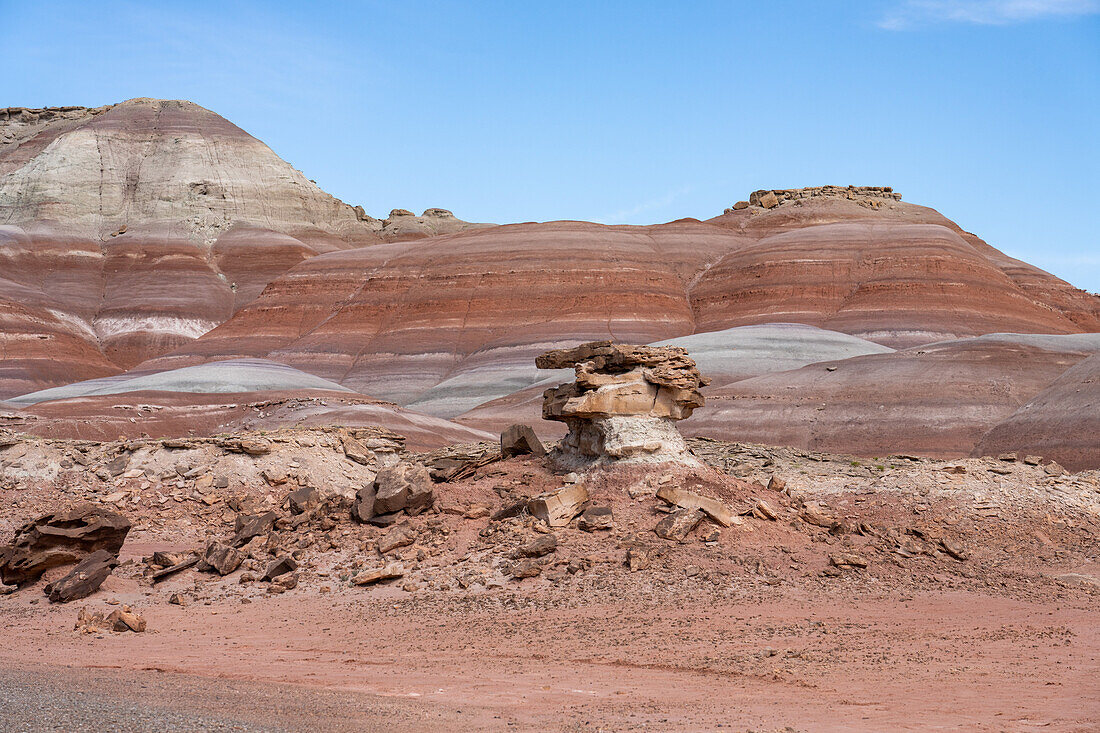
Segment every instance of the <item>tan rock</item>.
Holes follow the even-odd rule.
[[[135,632],[140,633],[145,631],[147,625],[145,619],[139,615],[133,612],[131,608],[127,606],[123,606],[114,610],[108,615],[106,620],[110,625],[112,630],[118,632]]]
[[[829,556],[830,564],[836,567],[851,567],[864,568],[868,567],[869,563],[866,559],[859,555],[852,553],[837,553]]]
[[[725,504],[718,500],[681,489],[670,486],[661,486],[656,493],[657,497],[669,504],[683,508],[692,509],[699,509],[706,513],[711,519],[725,527],[744,523]]]
[[[704,512],[695,508],[685,508],[674,511],[658,522],[654,531],[658,536],[672,541],[683,542],[687,537],[704,518]]]
[[[528,512],[533,516],[551,527],[565,527],[581,510],[581,506],[589,499],[588,490],[581,484],[572,484],[552,492],[545,493],[529,501],[527,505]]]
[[[378,541],[378,549],[380,553],[385,554],[399,548],[412,545],[416,540],[418,535],[416,531],[406,524],[402,524],[390,528]]]
[[[360,586],[371,584],[386,580],[398,578],[402,577],[405,572],[404,567],[399,561],[382,566],[362,571],[352,578],[352,584]]]
[[[545,448],[531,427],[523,424],[514,424],[501,433],[500,443],[501,447],[501,457],[506,458],[518,455],[531,454],[538,456],[546,455]]]

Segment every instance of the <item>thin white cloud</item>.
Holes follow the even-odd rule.
[[[611,225],[618,224],[630,223],[641,214],[668,207],[678,199],[691,191],[691,186],[672,190],[661,196],[643,202],[635,206],[594,219],[598,222]]]
[[[1100,0],[905,0],[889,12],[877,23],[880,27],[890,30],[903,30],[936,23],[961,23],[981,25],[1006,25],[1053,18],[1067,18],[1100,13]]]

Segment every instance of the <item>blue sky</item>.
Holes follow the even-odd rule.
[[[99,105],[138,96],[190,99],[221,114],[259,138],[331,193],[380,217],[393,208],[446,207],[464,219],[502,222],[565,219],[648,224],[688,216],[706,219],[756,189],[825,184],[892,185],[909,201],[934,207],[995,246],[1094,292],[1100,292],[1100,143],[1100,3],[1095,0],[899,0],[892,2],[356,2],[65,2],[0,0],[0,34],[5,60],[0,82],[0,106]]]

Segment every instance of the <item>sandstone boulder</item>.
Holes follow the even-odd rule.
[[[611,507],[604,506],[594,507],[588,508],[582,513],[577,522],[578,529],[588,532],[592,532],[602,530],[610,530],[613,525],[613,513]]]
[[[237,570],[245,559],[245,555],[233,547],[218,541],[211,541],[205,548],[199,562],[197,570],[213,570],[222,576],[227,575]]]
[[[375,495],[373,509],[374,514],[388,514],[404,510],[411,515],[419,514],[432,505],[435,499],[433,483],[427,469],[419,464],[402,463],[395,466],[386,468],[379,472],[374,483]]]
[[[269,511],[264,513],[238,516],[235,523],[235,534],[231,542],[233,547],[241,547],[254,538],[266,534],[271,531],[279,516],[273,511]]]
[[[658,536],[672,541],[683,542],[687,537],[703,519],[705,515],[701,510],[693,508],[685,508],[674,511],[658,522],[654,531]]]
[[[117,555],[107,550],[97,550],[83,559],[64,577],[45,586],[44,591],[50,602],[63,603],[87,597],[96,591],[119,563]]]
[[[551,527],[564,527],[582,511],[583,505],[589,499],[588,491],[584,486],[577,484],[571,484],[555,491],[542,494],[527,502],[527,510],[534,517],[544,522]]]
[[[310,511],[321,503],[322,498],[319,490],[313,487],[307,486],[298,489],[289,493],[287,497],[289,508],[292,514],[302,514]]]
[[[519,548],[517,552],[517,556],[532,558],[541,557],[554,552],[557,548],[558,544],[556,536],[552,534],[546,534]]]
[[[404,566],[400,563],[391,563],[384,566],[368,569],[359,573],[351,579],[352,584],[361,586],[368,585],[382,581],[402,577],[404,574]]]
[[[132,524],[121,514],[89,504],[84,504],[69,510],[45,515],[19,529],[11,544],[0,550],[0,578],[4,583],[21,585],[37,578],[50,568],[78,562],[99,549],[117,555]]]
[[[298,562],[288,555],[283,555],[271,561],[266,567],[262,576],[263,580],[269,581],[298,569]]]
[[[417,540],[417,532],[407,524],[403,524],[392,527],[378,540],[378,551],[383,554],[387,553],[399,548],[411,545]]]
[[[501,433],[501,458],[507,458],[518,455],[531,454],[538,456],[546,455],[545,448],[531,427],[523,424],[514,424]]]

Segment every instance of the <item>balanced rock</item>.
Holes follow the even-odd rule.
[[[562,462],[577,464],[623,460],[646,462],[675,462],[696,464],[673,422],[689,417],[704,401],[699,388],[707,384],[685,349],[678,347],[633,346],[603,341],[544,353],[535,360],[540,369],[575,368],[575,382],[546,390],[543,397],[543,419],[565,422],[570,430],[559,446],[557,458]]]
[[[78,562],[100,549],[117,556],[132,524],[122,515],[87,503],[66,511],[44,515],[18,530],[11,545],[0,549],[0,578],[4,583],[20,585],[36,579],[51,568]]]

